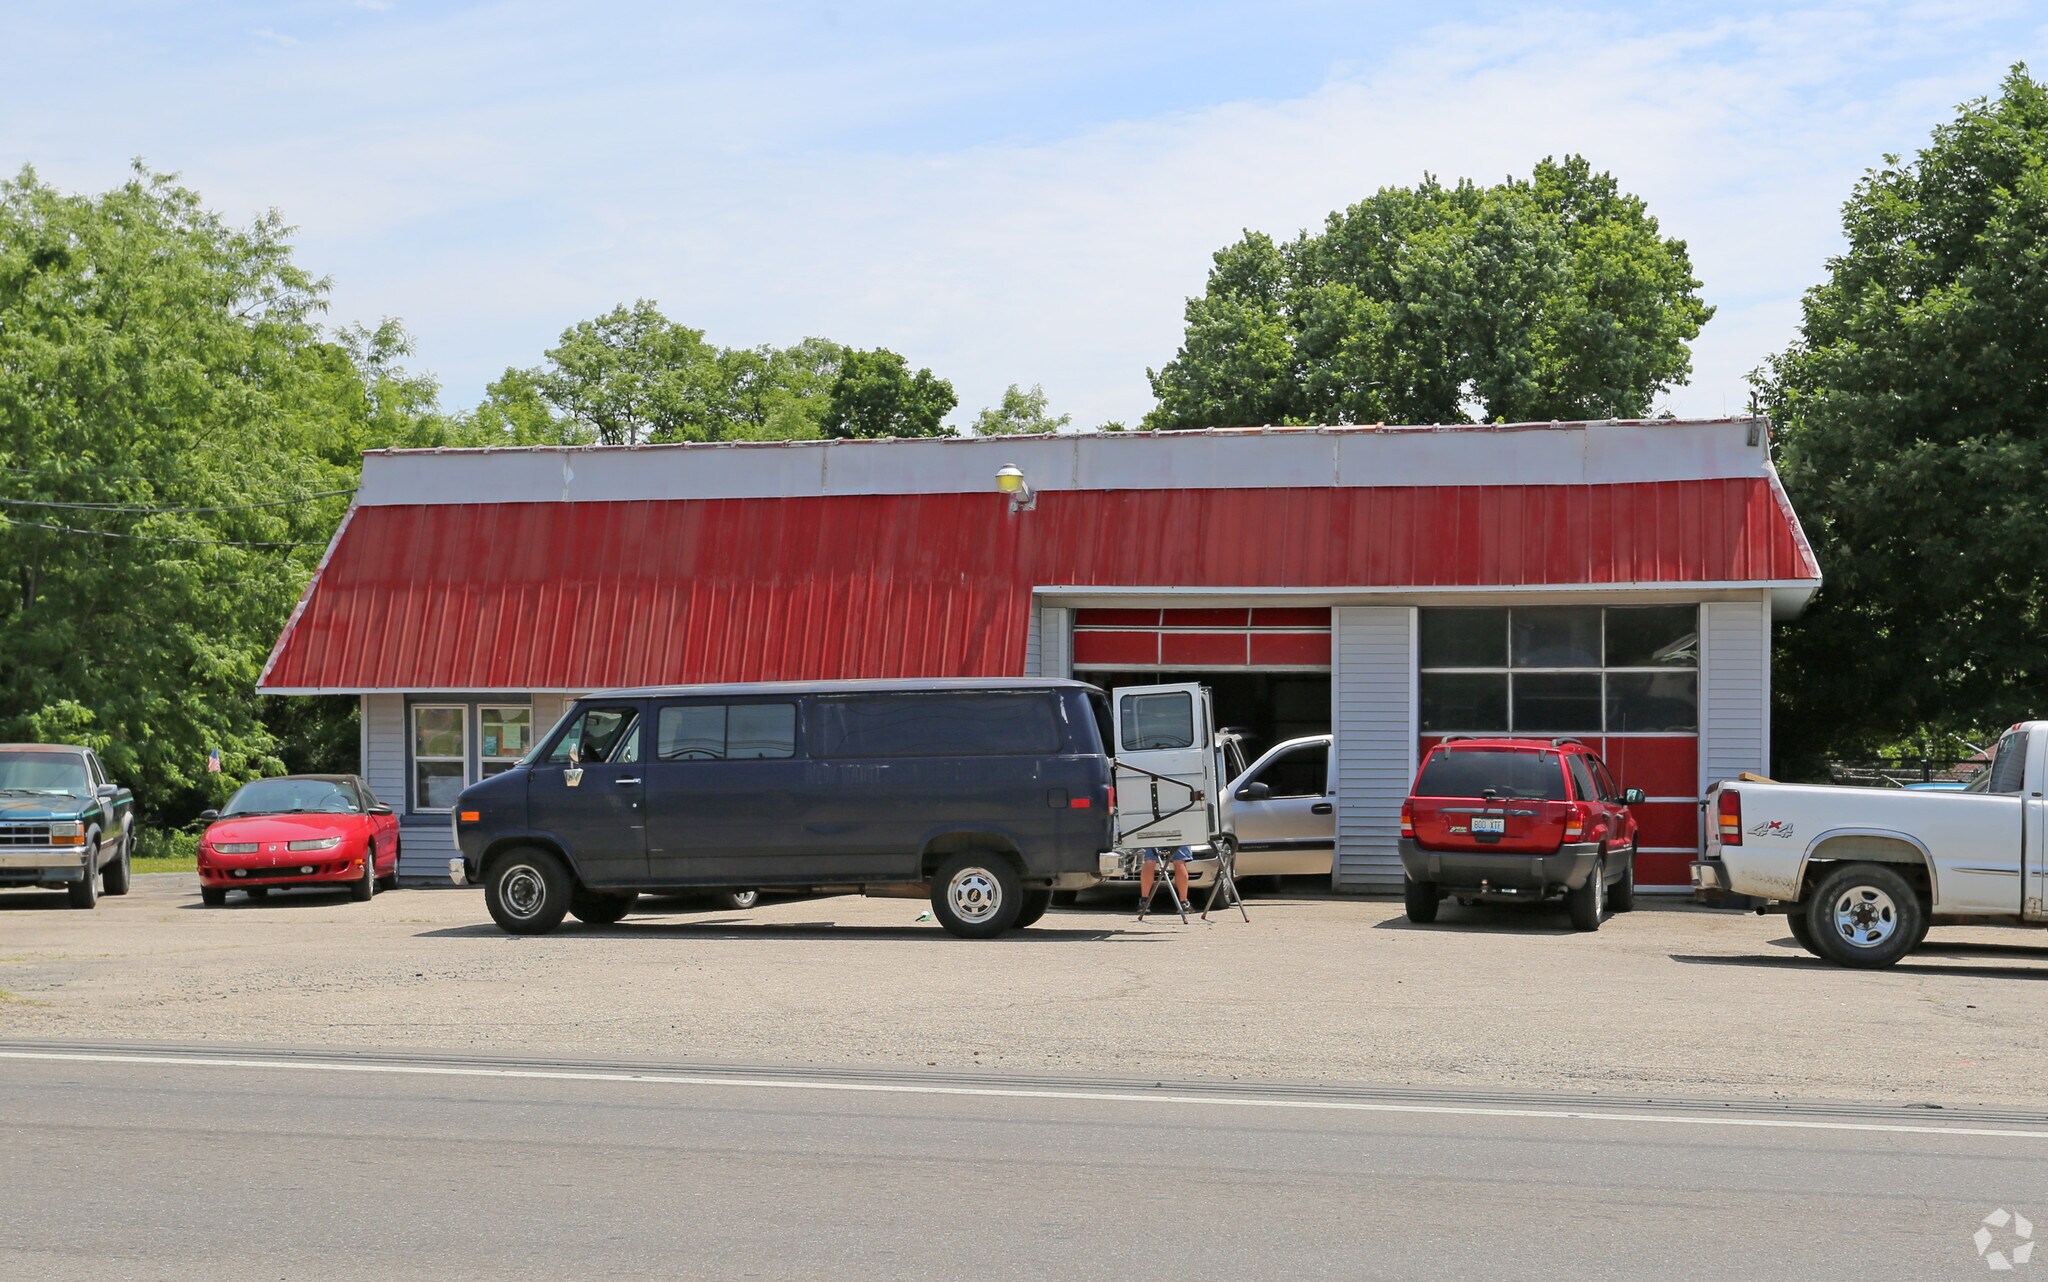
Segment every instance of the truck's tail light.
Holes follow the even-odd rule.
[[[1720,843],[1724,846],[1738,846],[1743,844],[1741,804],[1739,791],[1723,790],[1718,796],[1717,815]]]
[[[1400,835],[1405,838],[1413,838],[1415,834],[1413,815],[1413,802],[1405,799],[1400,810]]]
[[[1568,810],[1565,818],[1563,839],[1568,842],[1579,840],[1584,832],[1584,814],[1578,805],[1574,804]]]

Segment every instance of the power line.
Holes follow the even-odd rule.
[[[184,514],[238,511],[290,506],[321,498],[355,494],[354,487],[313,493],[293,498],[232,505],[163,507],[152,507],[103,503],[77,502],[0,498],[0,506],[89,511],[119,514]]]
[[[323,548],[329,545],[325,542],[251,541],[209,539],[153,535],[89,529],[44,523],[7,520],[0,528],[28,528],[73,534],[141,541],[210,546],[257,548]]]

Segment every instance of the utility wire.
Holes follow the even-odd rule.
[[[210,506],[152,507],[105,503],[73,502],[0,498],[0,506],[89,511],[119,514],[182,514],[226,512],[292,506],[315,499],[354,494],[355,488],[349,488],[311,493],[300,497],[243,504]]]
[[[6,520],[0,528],[27,528],[72,534],[142,541],[210,546],[257,548],[323,548],[329,545],[325,542],[254,541],[224,540],[152,535],[89,529],[44,523]]]

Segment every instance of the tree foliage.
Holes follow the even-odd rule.
[[[1847,247],[1805,298],[1799,339],[1759,374],[1760,391],[1779,428],[1782,476],[1819,555],[1826,582],[1801,620],[1780,636],[1778,752],[1794,768],[1810,768],[1822,752],[1860,751],[1920,729],[1973,733],[2048,711],[2048,328],[2048,91],[2016,65],[1995,100],[1970,101],[1909,163],[1892,156],[1865,176],[1843,210]]]
[[[928,367],[911,373],[904,356],[880,347],[871,351],[846,350],[829,393],[829,401],[822,423],[825,436],[838,438],[929,437],[949,434],[943,419],[958,403],[951,381],[936,377]]]
[[[1532,176],[1482,188],[1466,180],[1447,188],[1430,177],[1414,188],[1387,188],[1327,219],[1324,229],[1283,244],[1255,231],[1215,254],[1205,294],[1186,303],[1183,347],[1163,369],[1148,372],[1157,402],[1146,427],[1181,428],[1305,423],[1514,421],[1646,416],[1657,393],[1685,379],[1690,369],[1689,344],[1712,312],[1700,299],[1684,242],[1663,237],[1643,202],[1577,156],[1538,163]]]
[[[981,436],[1047,434],[1066,428],[1072,421],[1071,413],[1052,417],[1048,412],[1048,399],[1041,385],[1034,384],[1029,391],[1023,391],[1014,383],[1006,388],[999,405],[986,408],[979,412],[972,426],[973,434]]]
[[[274,640],[345,506],[362,447],[449,442],[453,429],[432,410],[433,389],[397,364],[408,344],[396,324],[325,335],[315,323],[327,287],[293,263],[284,224],[272,213],[245,227],[230,227],[171,178],[138,168],[123,186],[99,196],[62,195],[28,170],[0,185],[0,561],[0,738],[87,743],[153,812],[178,809],[282,763],[255,681]],[[209,777],[204,763],[218,749],[225,772]]]
[[[652,301],[640,300],[566,329],[539,367],[509,369],[491,386],[470,421],[478,433],[518,444],[593,444],[814,438],[819,436],[843,350],[828,340],[810,337],[792,347],[721,348],[705,341],[704,332],[669,320]]]

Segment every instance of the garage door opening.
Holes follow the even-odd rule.
[[[1109,689],[1139,685],[1200,683],[1213,690],[1217,726],[1242,733],[1245,760],[1252,760],[1277,743],[1292,738],[1329,733],[1331,726],[1331,679],[1327,673],[1284,673],[1187,670],[1136,671],[1113,669],[1076,669],[1073,677]]]

